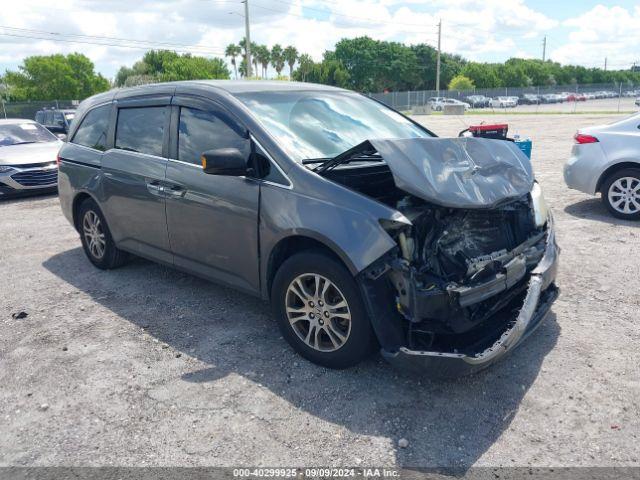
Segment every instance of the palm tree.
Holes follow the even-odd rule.
[[[267,78],[267,72],[268,66],[270,62],[271,57],[269,49],[266,45],[258,45],[255,56],[262,67],[262,74],[263,78]]]
[[[259,77],[258,70],[258,64],[259,64],[257,52],[258,50],[258,46],[256,43],[252,42],[251,43],[252,60],[253,68],[253,72],[252,72],[255,77]]]
[[[233,44],[229,44],[226,48],[225,52],[225,56],[227,57],[231,57],[231,64],[233,65],[235,73],[235,77],[237,80],[238,76],[238,71],[237,67],[236,58],[241,52],[241,50],[238,46],[238,45]]]
[[[278,76],[280,76],[282,71],[284,67],[285,62],[283,54],[283,49],[279,44],[275,44],[271,50],[271,63],[276,71]]]
[[[298,67],[296,71],[299,73],[299,79],[304,82],[306,81],[307,77],[311,71],[313,67],[314,63],[310,55],[306,54],[301,54],[298,60]]]
[[[298,52],[296,48],[292,46],[288,46],[284,49],[283,54],[284,59],[289,66],[290,73],[289,78],[292,79],[293,72],[293,68],[298,58]]]

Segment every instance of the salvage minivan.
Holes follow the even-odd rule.
[[[68,139],[59,154],[59,196],[64,214],[78,231],[87,257],[99,269],[120,267],[132,253],[270,300],[284,338],[304,357],[326,367],[343,368],[357,364],[377,348],[392,363],[441,375],[462,375],[485,368],[511,350],[542,322],[558,293],[555,281],[558,254],[552,220],[528,158],[510,141],[475,138],[438,138],[429,130],[377,101],[347,90],[307,83],[256,81],[189,81],[144,86],[107,92],[87,99],[78,108]]]

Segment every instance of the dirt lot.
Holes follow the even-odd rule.
[[[559,283],[563,291],[546,323],[509,357],[482,374],[458,381],[434,382],[397,372],[377,357],[350,371],[330,371],[313,365],[296,356],[282,340],[264,302],[142,260],[112,272],[97,271],[84,257],[77,234],[62,216],[55,196],[0,202],[0,465],[263,465],[274,466],[343,465],[430,466],[600,466],[639,465],[640,423],[639,329],[638,320],[640,282],[639,225],[618,221],[607,215],[598,200],[566,189],[560,173],[577,127],[614,120],[615,116],[537,116],[487,117],[491,121],[507,120],[515,131],[534,138],[533,162],[539,179],[554,210],[562,252]],[[440,134],[456,134],[466,122],[483,120],[481,116],[459,118],[434,116],[419,118]],[[29,314],[25,319],[13,319],[11,314],[23,310]],[[401,437],[410,441],[407,448],[396,447]]]

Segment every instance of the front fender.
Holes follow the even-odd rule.
[[[301,236],[313,239],[323,244],[336,253],[354,276],[364,269],[385,253],[396,246],[395,242],[382,228],[378,220],[382,218],[390,218],[395,211],[350,191],[347,195],[338,195],[334,201],[330,201],[291,190],[269,185],[263,185],[261,193],[261,206],[259,232],[263,293],[266,292],[268,263],[272,251],[281,240],[293,236]]]

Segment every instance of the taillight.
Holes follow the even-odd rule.
[[[574,137],[576,143],[581,144],[586,144],[599,142],[599,140],[595,137],[590,135],[578,133],[576,133]]]
[[[56,157],[56,163],[58,167],[60,164],[60,156],[59,153]]]

